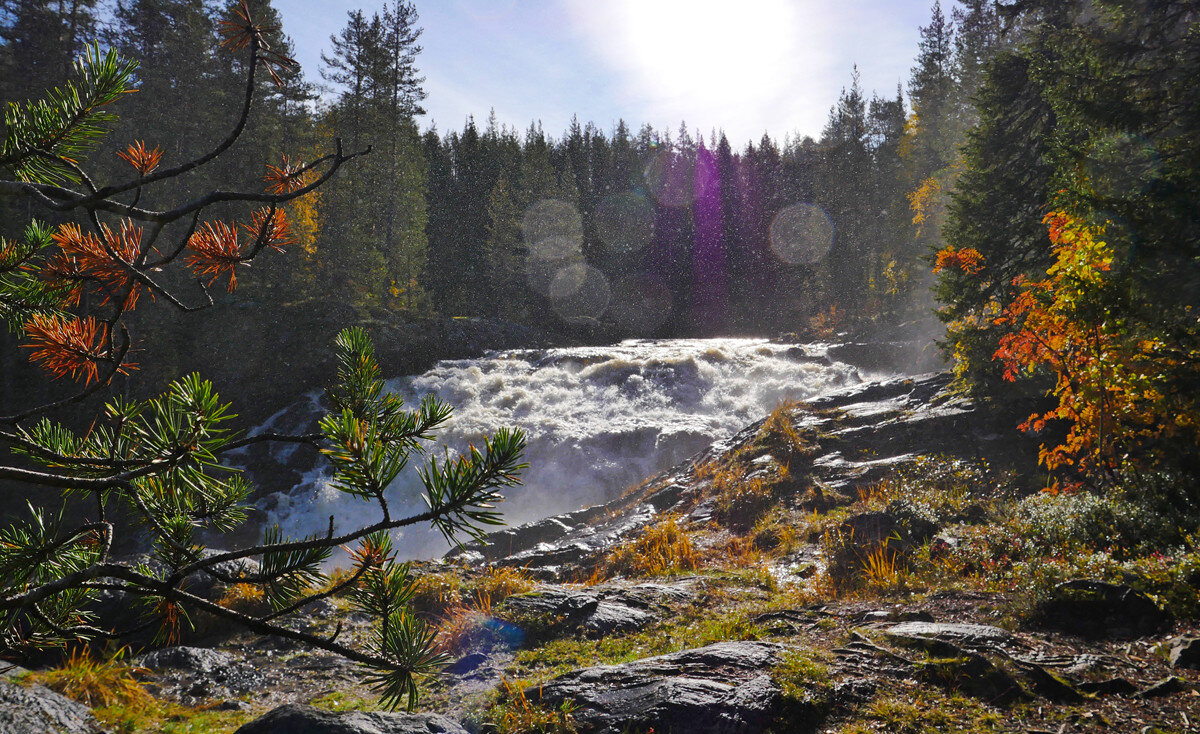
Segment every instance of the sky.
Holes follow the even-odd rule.
[[[725,130],[735,147],[760,138],[764,132],[781,141],[786,135],[818,137],[830,110],[857,63],[864,89],[894,98],[898,83],[906,83],[917,49],[920,26],[928,23],[931,0],[415,0],[423,29],[419,64],[428,96],[422,127],[435,124],[442,133],[461,128],[469,114],[482,124],[493,107],[499,122],[524,131],[532,121],[541,121],[546,132],[559,138],[575,114],[609,132],[622,117],[634,129],[645,123],[674,132],[682,122],[707,136],[713,128]],[[330,49],[329,36],[343,28],[349,11],[361,7],[368,15],[383,8],[367,0],[275,0],[286,32],[295,40],[297,56],[310,80],[320,81],[320,53]]]

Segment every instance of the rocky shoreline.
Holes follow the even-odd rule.
[[[759,422],[609,503],[501,531],[420,569],[437,582],[424,588],[419,604],[431,622],[439,624],[456,661],[428,687],[424,714],[379,713],[352,663],[277,639],[205,631],[186,646],[148,652],[132,661],[143,686],[177,721],[159,731],[235,731],[246,734],[429,732],[744,732],[993,731],[1060,734],[1087,731],[1189,732],[1199,726],[1200,632],[1194,617],[1176,618],[1151,597],[1122,584],[1082,580],[1061,584],[1063,596],[1032,621],[1016,622],[1006,610],[1021,602],[1020,592],[950,587],[891,593],[838,590],[834,573],[840,548],[828,538],[849,537],[857,548],[953,553],[971,529],[991,522],[984,503],[964,503],[952,520],[916,522],[899,504],[864,512],[871,492],[898,471],[923,471],[922,457],[937,454],[942,462],[987,460],[996,470],[1030,464],[1033,442],[990,420],[950,390],[946,374],[874,381],[815,400]],[[113,725],[113,709],[97,708],[102,724],[85,707],[38,685],[42,672],[0,680],[0,732],[91,732]],[[619,567],[616,555],[668,525],[686,530],[696,556],[728,560],[639,576]],[[757,510],[754,543],[806,522],[824,531],[780,540],[775,550],[738,550],[749,536],[722,491],[722,473],[736,469],[740,485],[771,487],[772,508]],[[297,629],[327,634],[340,625],[343,641],[367,635],[367,625],[335,598],[311,605],[289,619]]]

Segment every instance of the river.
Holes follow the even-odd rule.
[[[439,433],[439,441],[458,451],[503,426],[519,427],[529,435],[523,486],[509,491],[503,509],[507,523],[517,524],[612,499],[625,488],[674,464],[765,415],[783,399],[808,400],[826,391],[862,381],[856,368],[827,358],[825,346],[777,344],[761,339],[630,340],[613,346],[495,352],[476,359],[444,361],[423,374],[389,379],[387,387],[413,405],[430,393],[454,406],[454,415]],[[309,472],[294,491],[271,498],[271,517],[293,536],[325,531],[331,514],[340,529],[378,520],[375,506],[335,490],[319,469]],[[407,531],[397,539],[406,556],[440,555],[447,547],[432,531]],[[422,508],[414,465],[390,487],[389,500],[393,507]]]

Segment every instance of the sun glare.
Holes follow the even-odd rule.
[[[758,0],[733,4],[711,0],[622,0],[616,9],[628,39],[629,61],[656,92],[685,97],[760,98],[764,91],[774,91],[793,55],[796,32],[795,12],[785,0]]]
[[[815,93],[810,80],[827,71],[827,15],[817,3],[794,0],[744,0],[735,4],[722,0],[566,0],[581,33],[605,64],[619,74],[621,103],[667,125],[683,121],[700,126],[719,123],[736,136],[757,136],[765,127],[796,124],[795,111],[803,106],[800,101]]]

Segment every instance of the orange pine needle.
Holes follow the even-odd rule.
[[[102,225],[99,237],[91,232],[84,232],[77,223],[62,224],[52,238],[61,251],[48,262],[43,272],[52,283],[65,287],[67,291],[66,305],[78,304],[89,279],[102,284],[103,303],[108,303],[117,293],[128,292],[124,299],[124,308],[128,310],[135,307],[141,286],[133,277],[134,266],[141,254],[142,229],[129,220],[123,220],[118,230]]]
[[[235,268],[241,261],[241,247],[238,241],[238,233],[237,226],[221,221],[207,223],[191,236],[187,246],[191,251],[186,259],[186,263],[198,277],[208,277],[210,286],[225,274],[229,276],[228,291],[232,292],[236,287],[236,277]]]
[[[143,141],[135,141],[124,151],[118,151],[117,156],[129,163],[140,175],[144,176],[156,169],[160,163],[164,152],[157,145],[152,150],[148,150]]]
[[[253,213],[251,223],[241,225],[256,243],[261,240],[264,245],[282,253],[284,246],[295,244],[296,240],[292,235],[284,211],[280,210],[273,211],[267,207],[263,207]]]
[[[50,372],[56,379],[68,376],[76,380],[82,379],[87,384],[98,379],[99,363],[109,360],[107,326],[92,317],[77,318],[35,314],[24,326],[29,342],[21,346],[34,350],[30,356],[30,360]],[[136,366],[130,364],[122,364],[117,371],[125,374]]]
[[[268,170],[264,178],[268,185],[267,192],[274,194],[287,194],[297,190],[305,185],[303,170],[303,163],[292,165],[288,156],[284,155],[280,166],[267,165]]]
[[[256,61],[261,62],[277,86],[284,85],[278,72],[285,69],[298,69],[299,65],[295,60],[283,54],[272,51],[265,37],[279,30],[279,26],[270,24],[260,23],[254,19],[246,2],[243,0],[232,9],[229,16],[219,22],[219,32],[224,38],[222,44],[234,51],[239,51],[254,42]]]

